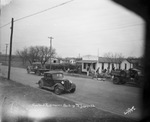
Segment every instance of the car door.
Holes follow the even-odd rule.
[[[52,78],[52,74],[47,74],[46,82],[46,86],[51,87],[54,85],[54,82]]]

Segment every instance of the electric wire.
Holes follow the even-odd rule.
[[[61,6],[71,2],[75,0],[71,0],[66,2],[65,2],[52,7],[46,9],[32,14],[25,16],[15,20],[13,21],[15,22],[28,18],[36,15],[50,10]],[[123,26],[119,26],[115,28],[109,28],[111,29],[107,28],[109,29],[103,29],[99,31],[115,30],[118,29],[122,29],[134,26],[142,25],[145,23],[138,23],[136,24],[124,26],[123,24]],[[2,28],[12,23],[10,22],[0,27],[1,28]]]
[[[52,7],[46,9],[32,14],[25,16],[15,20],[13,21],[15,22],[28,18],[36,15],[42,13],[53,9],[64,5],[73,1],[75,0],[71,0],[66,2],[65,2]],[[8,23],[0,27],[1,28],[2,28],[10,24],[11,22]]]

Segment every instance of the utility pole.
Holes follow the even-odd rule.
[[[51,69],[51,61],[52,49],[52,39],[55,39],[52,37],[48,37],[50,40],[50,71]]]
[[[11,66],[11,61],[12,49],[12,45],[13,33],[13,29],[14,19],[12,18],[10,30],[11,29],[10,43],[10,49],[9,56],[9,60],[8,73],[8,80],[10,80],[10,76]]]
[[[5,62],[7,62],[7,52],[8,44],[6,44],[6,53]]]

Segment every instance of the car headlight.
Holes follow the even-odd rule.
[[[64,84],[64,81],[61,81],[62,84]]]

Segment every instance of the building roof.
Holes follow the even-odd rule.
[[[100,57],[99,56],[99,61],[97,62],[102,63],[120,63],[124,60],[122,59],[112,58]]]
[[[97,60],[86,60],[76,61],[79,63],[97,63],[95,62],[104,63],[121,63],[123,59],[114,59],[103,57],[99,57],[97,62]]]
[[[81,60],[76,62],[80,63],[96,63],[98,61],[94,60]]]
[[[127,61],[134,64],[136,63],[140,63],[142,62],[138,59],[127,59]]]

